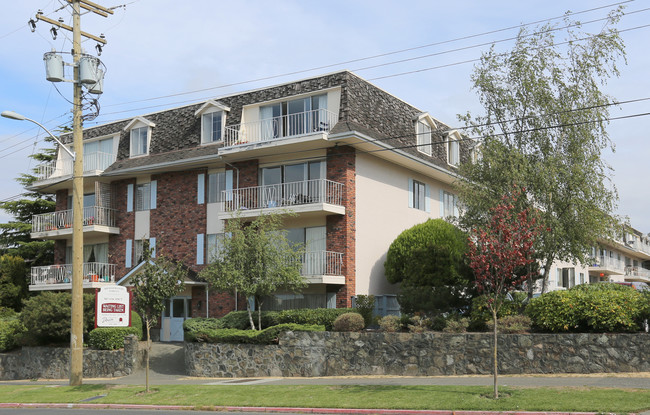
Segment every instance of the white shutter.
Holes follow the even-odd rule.
[[[154,258],[156,257],[156,238],[149,238],[149,247],[151,251],[151,257]]]
[[[444,191],[441,189],[439,192],[439,202],[440,214],[440,218],[444,218],[445,216],[444,196]]]
[[[127,212],[131,212],[133,211],[134,203],[134,185],[132,184],[128,184],[127,187]]]
[[[408,179],[408,206],[409,208],[413,208],[413,202],[414,186],[413,179]]]
[[[205,174],[198,174],[197,183],[197,204],[204,204],[205,202]]]
[[[131,239],[127,239],[126,242],[125,263],[125,267],[129,269],[132,265],[132,263],[133,241]]]
[[[204,239],[205,235],[203,234],[197,234],[196,243],[196,264],[199,265],[203,265],[204,263]]]
[[[157,182],[158,181],[154,180],[150,182],[150,198],[151,196],[150,205],[150,209],[156,209],[157,191]]]
[[[431,210],[430,205],[430,189],[429,185],[425,184],[425,211],[429,213],[430,213]]]

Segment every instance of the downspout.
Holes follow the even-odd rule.
[[[206,286],[205,292],[206,294],[205,302],[206,304],[206,318],[209,318],[209,300],[208,302],[209,296],[209,288],[207,284]]]

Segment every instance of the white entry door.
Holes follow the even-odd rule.
[[[166,307],[162,317],[161,334],[161,341],[184,341],[183,327],[183,323],[189,316],[191,297],[173,297],[167,301]]]

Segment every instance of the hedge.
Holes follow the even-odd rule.
[[[204,322],[197,324],[184,325],[184,328],[191,328],[203,325],[202,330],[189,330],[185,332],[185,341],[213,343],[255,344],[277,344],[280,332],[293,331],[325,331],[324,325],[281,324],[264,329],[260,331],[232,329],[233,328],[211,328],[207,327],[210,322]]]
[[[339,315],[350,312],[358,312],[357,309],[344,308],[332,309],[321,308],[319,309],[298,309],[278,311],[262,311],[262,327],[265,328],[280,324],[291,323],[307,325],[323,325],[327,331],[331,331],[333,326],[334,321]],[[250,329],[250,323],[247,311],[233,311],[220,319],[221,328],[225,328],[245,330]],[[257,326],[258,313],[253,311],[253,320]]]
[[[532,300],[526,309],[526,314],[531,318],[533,327],[541,331],[560,332],[633,332],[639,330],[643,321],[650,313],[650,296],[645,295],[630,287],[616,284],[599,283],[580,285],[565,291],[552,291]]]
[[[25,330],[25,328],[19,320],[15,318],[8,318],[0,320],[0,352],[8,351],[18,346],[20,338],[22,334]]]
[[[113,350],[122,348],[124,345],[124,338],[128,335],[134,334],[140,341],[143,335],[142,322],[141,318],[135,311],[131,311],[131,326],[127,327],[100,327],[96,328],[89,333],[88,340],[88,345],[92,348],[100,350]]]

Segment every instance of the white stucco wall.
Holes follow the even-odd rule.
[[[356,294],[397,294],[398,287],[387,282],[384,273],[384,264],[389,246],[401,232],[430,218],[438,218],[440,214],[439,194],[441,189],[451,191],[448,185],[388,162],[369,154],[358,154],[356,160]],[[430,202],[430,213],[409,207],[409,193],[408,184],[410,178],[425,183],[429,188]]]

